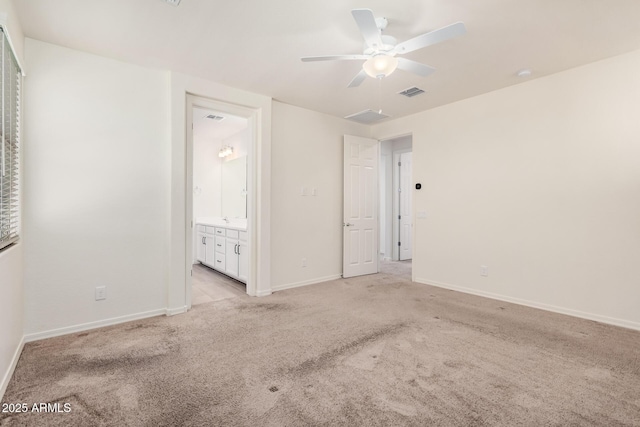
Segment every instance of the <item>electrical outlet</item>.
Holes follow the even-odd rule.
[[[317,196],[317,188],[312,188],[311,193],[312,196]]]
[[[484,277],[488,277],[489,273],[488,266],[482,265],[480,267],[480,275]]]
[[[303,196],[307,196],[308,192],[307,187],[301,187],[300,191],[300,195]]]
[[[106,291],[106,286],[99,286],[95,288],[95,299],[96,301],[101,300],[105,300],[107,296]]]
[[[307,267],[307,260],[306,258],[302,258],[301,265],[303,267]]]

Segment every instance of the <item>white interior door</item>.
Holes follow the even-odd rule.
[[[399,224],[400,228],[399,233],[399,260],[405,260],[412,259],[412,225],[413,221],[412,214],[412,194],[411,190],[412,174],[412,152],[405,152],[400,154],[399,179],[400,183],[399,206]]]
[[[374,273],[378,273],[378,181],[378,141],[371,139],[353,136],[344,135],[344,212],[343,235],[343,277],[350,277]]]

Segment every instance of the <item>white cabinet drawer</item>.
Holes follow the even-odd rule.
[[[206,231],[207,233],[214,234],[214,227],[210,226],[206,226]]]
[[[223,228],[215,227],[215,235],[218,236],[225,236],[225,229]]]
[[[205,232],[206,230],[206,226],[198,224],[196,228],[197,231],[200,232]]]
[[[226,242],[224,241],[227,240],[223,237],[215,235],[215,251],[219,253],[225,254],[225,246]]]
[[[215,255],[215,261],[213,267],[219,270],[224,271],[225,269],[225,254],[220,253],[216,252]]]
[[[239,231],[237,230],[226,229],[226,236],[233,239],[238,239],[239,233]]]

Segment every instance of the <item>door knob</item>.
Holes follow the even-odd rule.
[[[350,226],[354,226],[356,224],[347,223],[343,223],[343,226],[350,227]]]

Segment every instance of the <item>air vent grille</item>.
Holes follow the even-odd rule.
[[[354,121],[365,124],[368,124],[390,117],[390,116],[371,110],[365,110],[358,113],[353,114],[345,117],[345,119],[353,120]]]
[[[205,117],[205,118],[214,120],[215,121],[221,121],[225,119],[225,117],[217,115],[211,114],[210,114]]]
[[[412,87],[399,92],[398,94],[408,97],[412,97],[425,93],[425,91],[417,87]]]
[[[181,0],[166,0],[164,1],[173,6],[178,6],[180,4]]]

